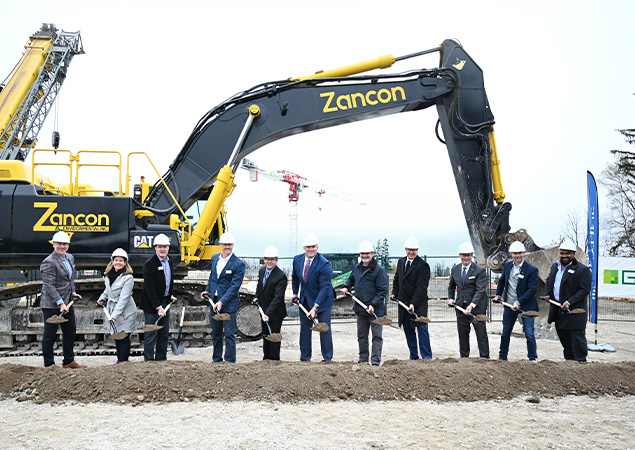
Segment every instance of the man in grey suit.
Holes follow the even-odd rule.
[[[76,324],[73,306],[67,306],[72,299],[82,299],[76,292],[73,278],[75,272],[74,257],[67,252],[70,242],[68,234],[63,231],[59,231],[54,234],[52,240],[54,251],[41,263],[40,270],[43,283],[40,304],[43,313],[44,323],[44,330],[42,342],[42,350],[45,367],[55,366],[53,347],[56,339],[58,326],[62,326],[63,340],[63,368],[77,369],[87,367],[74,361],[74,343],[76,335]],[[49,323],[45,321],[49,318],[62,312],[68,321],[61,324]]]
[[[473,246],[466,242],[459,247],[459,256],[462,262],[452,268],[448,291],[449,305],[462,307],[468,313],[475,315],[485,314],[487,309],[487,273],[485,268],[473,262]],[[470,351],[469,335],[470,331],[470,317],[456,308],[457,326],[461,358],[468,358]],[[489,358],[489,346],[485,322],[471,322],[476,334],[480,358]]]

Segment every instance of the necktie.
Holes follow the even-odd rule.
[[[269,271],[266,271],[264,276],[263,285],[263,286],[265,285],[267,280],[270,273]]]
[[[406,273],[410,267],[411,263],[411,262],[409,259],[406,264],[406,269],[405,267]]]
[[[303,275],[304,282],[306,282],[309,270],[311,264],[311,260],[307,260],[305,263]]]
[[[464,266],[463,268],[461,278],[462,276],[462,282],[464,282],[466,277],[466,275],[467,267]]]

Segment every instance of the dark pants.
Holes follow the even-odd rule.
[[[44,321],[44,329],[42,343],[42,351],[44,359],[44,366],[46,367],[54,364],[54,345],[57,335],[58,325],[62,328],[63,365],[67,365],[73,362],[75,357],[74,350],[74,343],[76,335],[76,324],[74,312],[74,307],[71,307],[68,313],[66,313],[63,317],[69,320],[61,324],[53,324],[46,322],[47,319],[60,313],[59,308],[50,309],[46,308],[42,309]]]
[[[264,337],[269,335],[269,330],[266,323],[261,320],[261,324],[263,336],[263,360],[280,360],[280,356],[281,342],[271,342],[265,339]],[[271,329],[271,333],[280,333],[283,320],[273,321],[269,320],[269,326]]]
[[[374,317],[367,315],[357,315],[357,337],[359,348],[359,354],[358,363],[367,363],[369,359],[369,330],[372,335],[372,346],[370,354],[371,362],[372,365],[380,365],[382,352],[383,340],[382,334],[383,330],[383,326],[373,323]]]
[[[470,353],[470,343],[469,339],[470,331],[470,324],[472,324],[476,335],[479,352],[479,356],[483,358],[489,358],[489,344],[485,322],[471,322],[469,316],[462,313],[457,315],[457,325],[460,349],[460,358],[468,358]]]
[[[564,330],[559,328],[557,320],[556,323],[556,330],[563,349],[563,355],[566,360],[586,361],[588,350],[587,342],[585,334],[585,329]]]
[[[313,321],[307,318],[305,314],[300,309],[300,335],[299,340],[301,355],[301,361],[310,361],[312,354],[312,333]],[[332,360],[333,354],[332,332],[331,325],[331,309],[317,313],[317,319],[319,323],[326,323],[329,327],[328,331],[324,332],[320,332],[320,342],[323,361],[328,361]],[[308,306],[305,307],[309,310]]]
[[[115,340],[116,349],[117,355],[117,362],[121,362],[128,361],[129,359],[131,347],[130,334],[126,334],[126,338],[119,340]]]
[[[211,314],[212,341],[213,347],[213,362],[223,362],[223,337],[225,342],[225,350],[224,359],[225,361],[235,363],[236,361],[236,338],[235,334],[236,328],[236,322],[237,312],[229,313],[230,317],[230,320],[224,321],[218,321],[212,318],[216,314],[210,306]]]
[[[170,311],[168,310],[165,316],[159,320],[158,325],[164,326],[161,329],[144,333],[144,361],[150,361],[154,360],[159,361],[163,361],[167,360],[167,352],[169,336],[169,323]],[[145,320],[145,324],[150,324],[154,325],[159,317],[158,313],[150,313],[144,312]]]
[[[508,356],[510,339],[512,331],[518,317],[518,312],[514,311],[510,308],[505,308],[503,314],[503,325],[499,353],[499,359],[503,359],[506,360]],[[521,318],[522,324],[527,343],[527,355],[530,360],[537,360],[537,349],[534,326],[535,318]]]
[[[421,358],[426,359],[431,359],[432,357],[431,346],[427,324],[422,324],[412,328],[410,325],[410,319],[406,317],[403,324],[403,328],[410,354],[410,360],[415,360],[419,359],[419,353],[421,354]],[[419,339],[417,344],[417,333]]]

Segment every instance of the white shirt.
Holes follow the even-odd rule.
[[[221,253],[218,259],[216,267],[217,275],[217,279],[219,278],[223,270],[227,264],[233,253],[226,258],[223,258]],[[215,295],[218,296],[218,292],[216,290]]]

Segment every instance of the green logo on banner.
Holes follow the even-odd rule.
[[[619,271],[617,270],[604,270],[604,284],[619,284]]]

